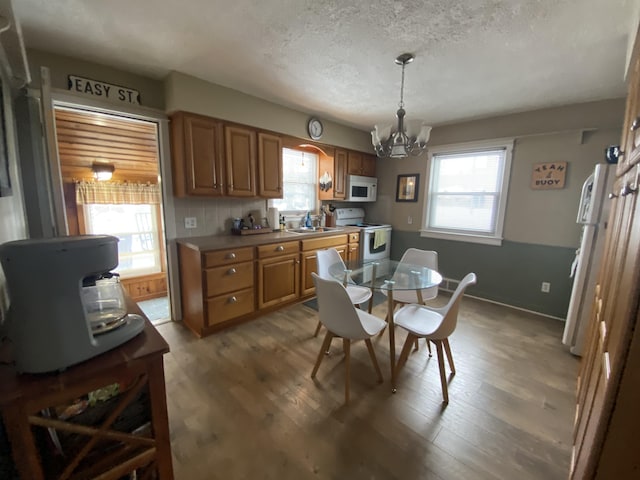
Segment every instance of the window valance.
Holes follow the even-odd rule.
[[[76,184],[76,200],[78,204],[161,204],[161,199],[160,188],[158,184],[154,184],[106,182],[96,182],[78,181]]]

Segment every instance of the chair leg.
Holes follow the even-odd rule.
[[[427,339],[426,341],[428,350],[428,356],[431,357],[432,357],[432,353],[430,340]]]
[[[408,335],[403,346],[400,356],[396,365],[396,375],[404,365],[406,363],[409,353],[414,342],[418,337],[408,332]]]
[[[349,393],[350,381],[350,352],[351,340],[344,338],[343,341],[343,347],[345,354],[345,405],[349,403],[350,391]]]
[[[313,336],[316,337],[317,337],[319,333],[322,326],[322,324],[319,320]]]
[[[443,397],[443,401],[446,405],[449,402],[448,393],[447,381],[445,373],[444,356],[442,341],[437,340],[434,341],[436,348],[438,360],[442,389]]]
[[[419,340],[417,337],[414,342],[414,351],[417,351],[419,348]]]
[[[448,362],[452,373],[454,374],[456,373],[455,366],[453,360],[449,342],[448,343],[448,339],[444,339],[443,342],[445,352],[447,356]]]
[[[381,383],[383,382],[383,378],[373,347],[372,343],[370,339],[365,339],[365,342],[371,359],[377,374],[379,382]]]
[[[368,305],[368,313],[370,313],[372,312],[373,302],[373,293],[369,300]]]
[[[334,336],[334,334],[328,330],[322,345],[312,372],[311,374],[311,378],[315,378],[317,372],[327,349],[329,348],[331,341]]]

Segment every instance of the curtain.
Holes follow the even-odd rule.
[[[78,204],[161,204],[161,199],[160,188],[158,184],[124,183],[110,182],[94,182],[78,181],[76,184],[76,200]]]

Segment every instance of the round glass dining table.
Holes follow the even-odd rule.
[[[383,260],[369,261],[360,260],[334,264],[329,267],[330,275],[343,283],[368,287],[375,291],[380,291],[386,294],[388,306],[386,319],[389,326],[389,342],[392,388],[394,392],[396,387],[395,379],[396,353],[395,355],[394,307],[393,292],[401,290],[416,290],[417,303],[423,303],[421,290],[439,285],[443,277],[436,271],[423,266],[415,265],[388,259]]]

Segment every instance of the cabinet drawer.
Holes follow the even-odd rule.
[[[352,233],[348,234],[348,243],[358,243],[360,238],[360,233]]]
[[[254,290],[251,288],[215,297],[207,300],[207,325],[210,326],[238,317],[251,313],[255,310]]]
[[[233,263],[243,262],[253,260],[253,248],[249,247],[244,248],[223,250],[206,252],[204,255],[204,267],[213,267],[225,265]]]
[[[304,251],[324,249],[332,247],[346,245],[347,243],[347,235],[338,235],[340,236],[325,237],[313,239],[303,240],[302,243],[302,250]]]
[[[273,244],[258,246],[258,258],[267,258],[299,252],[299,241],[291,241],[289,242],[284,242]]]
[[[206,270],[206,296],[210,297],[237,290],[252,287],[254,275],[254,270],[253,261],[212,268]]]

